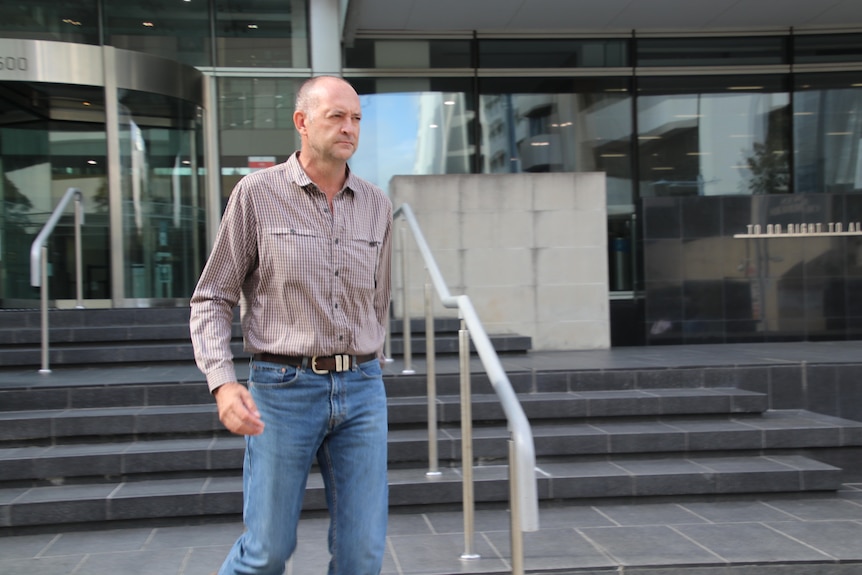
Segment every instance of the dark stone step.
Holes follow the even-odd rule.
[[[202,385],[176,385],[169,389],[176,396],[192,395],[199,402],[186,405],[141,405],[144,399],[137,394],[118,395],[116,406],[92,408],[83,406],[65,409],[38,409],[0,412],[0,442],[47,441],[76,437],[123,435],[128,436],[220,431],[222,427],[218,420],[214,401]],[[762,413],[766,408],[766,397],[761,394],[729,388],[702,388],[693,390],[682,389],[660,390],[632,390],[609,392],[551,393],[520,394],[519,399],[526,416],[535,423],[545,419],[573,421],[589,417],[614,417],[742,413]],[[416,425],[428,423],[427,399],[423,396],[389,398],[389,425]],[[496,395],[475,393],[471,399],[473,421],[504,421],[504,413]],[[460,396],[442,395],[437,397],[437,420],[442,423],[460,422],[461,417]],[[101,393],[133,391],[119,386],[105,389]],[[138,405],[122,405],[123,398],[139,399]]]
[[[804,457],[792,456],[633,458],[611,462],[547,464],[536,471],[539,500],[582,498],[790,492],[836,490],[840,485],[840,469]],[[238,475],[231,477],[196,477],[130,482],[120,482],[0,489],[0,527],[11,527],[161,518],[196,517],[242,513],[242,481]],[[428,478],[421,469],[390,470],[390,503],[391,507],[455,504],[462,500],[461,477],[457,470],[444,469],[439,477]],[[503,466],[479,466],[474,469],[476,502],[507,502],[509,495],[507,468]],[[309,480],[304,507],[309,510],[325,508],[322,479],[313,473]]]
[[[731,418],[726,417],[702,421],[688,419],[630,420],[620,422],[604,420],[595,423],[551,424],[533,423],[533,435],[537,459],[552,462],[584,457],[660,453],[674,454],[792,451],[862,447],[862,424],[806,412],[768,412],[763,417]],[[0,482],[104,476],[124,477],[167,472],[203,473],[218,470],[242,468],[243,438],[212,432],[207,436],[172,438],[112,439],[107,434],[102,442],[0,448]],[[427,462],[428,432],[423,429],[392,429],[389,435],[389,460],[392,467]],[[473,453],[477,460],[507,460],[509,433],[503,423],[490,427],[474,427]],[[461,458],[460,427],[442,427],[438,433],[439,460],[443,466],[458,465]],[[200,413],[205,418],[215,427],[214,413]],[[145,420],[154,426],[159,425],[155,413]],[[159,430],[166,434],[183,430],[182,424],[175,429]]]
[[[188,326],[150,326],[145,330],[131,332],[124,328],[110,328],[91,330],[77,330],[64,336],[64,341],[49,341],[49,364],[54,368],[60,366],[189,361],[193,361],[193,349],[188,337]],[[17,345],[6,343],[0,351],[0,366],[41,366],[41,345],[38,341]],[[525,353],[531,349],[532,341],[528,336],[490,334],[489,338],[497,353]],[[455,354],[459,352],[458,337],[441,335],[435,338],[436,354]],[[425,356],[425,336],[412,340],[412,355]],[[249,355],[243,351],[241,339],[237,335],[231,345],[236,359],[245,359]],[[393,338],[391,344],[392,356],[400,356],[405,352],[402,338]]]

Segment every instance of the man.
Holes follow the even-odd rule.
[[[380,189],[353,174],[346,164],[357,148],[361,113],[359,97],[350,84],[339,78],[321,75],[305,82],[297,93],[294,123],[301,137],[301,148],[283,164],[245,176],[232,191],[214,247],[191,300],[191,332],[196,361],[215,397],[221,422],[232,432],[247,436],[243,480],[245,533],[236,542],[218,574],[281,574],[296,545],[296,531],[309,471],[316,458],[324,482],[329,513],[330,575],[377,575],[382,567],[388,510],[386,401],[380,365],[390,300],[391,203]],[[248,386],[238,384],[230,349],[232,310],[240,301],[244,347],[252,356]]]

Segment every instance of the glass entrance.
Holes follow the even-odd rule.
[[[31,245],[69,188],[82,191],[84,214],[82,230],[82,282],[84,307],[142,307],[187,305],[206,252],[207,213],[204,180],[202,77],[198,71],[173,62],[114,48],[22,40],[1,44],[22,63],[16,70],[0,69],[0,309],[40,307],[40,290],[31,286]],[[69,205],[48,241],[48,298],[52,307],[77,306],[74,210]]]
[[[0,188],[3,200],[0,209],[0,301],[3,307],[37,307],[40,291],[30,285],[30,245],[68,188],[73,187],[82,190],[86,226],[82,227],[82,269],[83,298],[91,300],[110,300],[111,289],[108,271],[110,242],[107,212],[108,196],[103,94],[102,88],[16,82],[0,82]],[[48,243],[49,281],[49,298],[55,301],[75,300],[74,215],[71,208],[64,215]]]
[[[199,109],[194,104],[166,96],[121,89],[119,123],[122,218],[122,246],[124,257],[124,298],[133,300],[186,299],[191,295],[204,258],[205,216],[202,176],[202,145]]]

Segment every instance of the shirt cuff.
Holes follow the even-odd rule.
[[[238,382],[235,370],[232,365],[214,369],[206,375],[207,382],[210,392],[212,392],[217,388],[227,383]]]

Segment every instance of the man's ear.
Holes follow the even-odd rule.
[[[305,113],[298,110],[294,112],[293,117],[294,124],[296,129],[301,135],[305,135],[307,128],[307,117]]]

